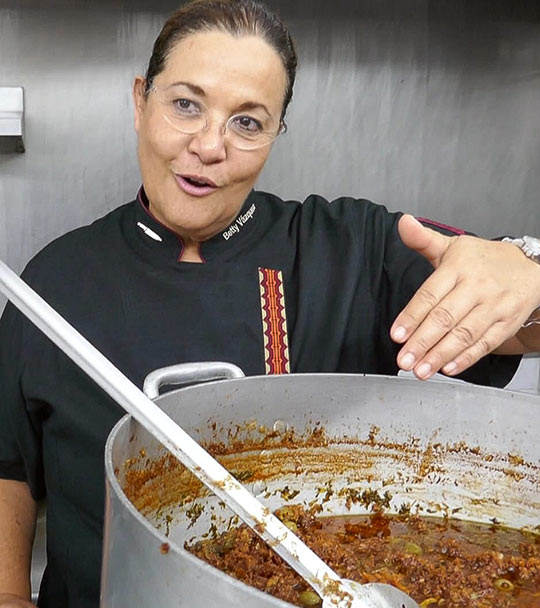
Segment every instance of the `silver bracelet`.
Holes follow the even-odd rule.
[[[540,307],[539,307],[532,312],[530,317],[523,323],[521,327],[523,328],[527,328],[533,325],[540,325]]]

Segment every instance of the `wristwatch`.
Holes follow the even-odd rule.
[[[520,238],[511,238],[507,237],[503,238],[503,242],[507,242],[517,246],[522,250],[524,254],[536,263],[540,264],[540,239],[534,237],[528,236],[524,236]]]

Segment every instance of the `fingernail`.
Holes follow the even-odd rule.
[[[415,358],[413,354],[411,353],[407,353],[402,357],[401,362],[401,367],[406,370],[409,370],[414,366],[415,362]]]
[[[398,327],[394,329],[392,336],[395,341],[399,341],[403,340],[406,336],[407,332],[404,326],[398,326]]]
[[[432,369],[431,365],[428,363],[425,363],[421,364],[416,372],[417,376],[424,378],[428,377],[431,373]]]
[[[457,363],[454,361],[448,363],[444,366],[442,371],[446,374],[450,374],[454,373],[457,369]]]

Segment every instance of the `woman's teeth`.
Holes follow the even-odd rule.
[[[202,187],[204,186],[208,186],[209,184],[207,183],[209,182],[196,180],[192,178],[187,177],[184,179],[190,183],[196,186]]]

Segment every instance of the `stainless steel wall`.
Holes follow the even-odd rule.
[[[301,198],[314,191],[332,197],[344,194],[366,197],[402,209],[474,230],[483,235],[540,233],[540,2],[526,0],[273,0],[296,36],[301,63],[296,90],[288,119],[290,131],[277,145],[258,186],[286,197]],[[18,272],[35,252],[54,237],[101,214],[134,196],[138,186],[130,95],[132,76],[142,71],[163,16],[176,5],[169,0],[154,1],[0,0],[0,86],[23,85],[26,93],[26,155],[0,155],[0,255]]]
[[[298,84],[298,96],[291,115],[292,136],[272,162],[272,175],[263,180],[265,186],[297,196],[312,189],[333,196],[343,192],[367,196],[390,206],[472,229],[487,236],[506,232],[540,232],[540,3],[532,1],[421,0],[325,2],[301,2],[311,18],[295,21],[303,63]],[[284,175],[283,184],[273,184],[273,175]]]

